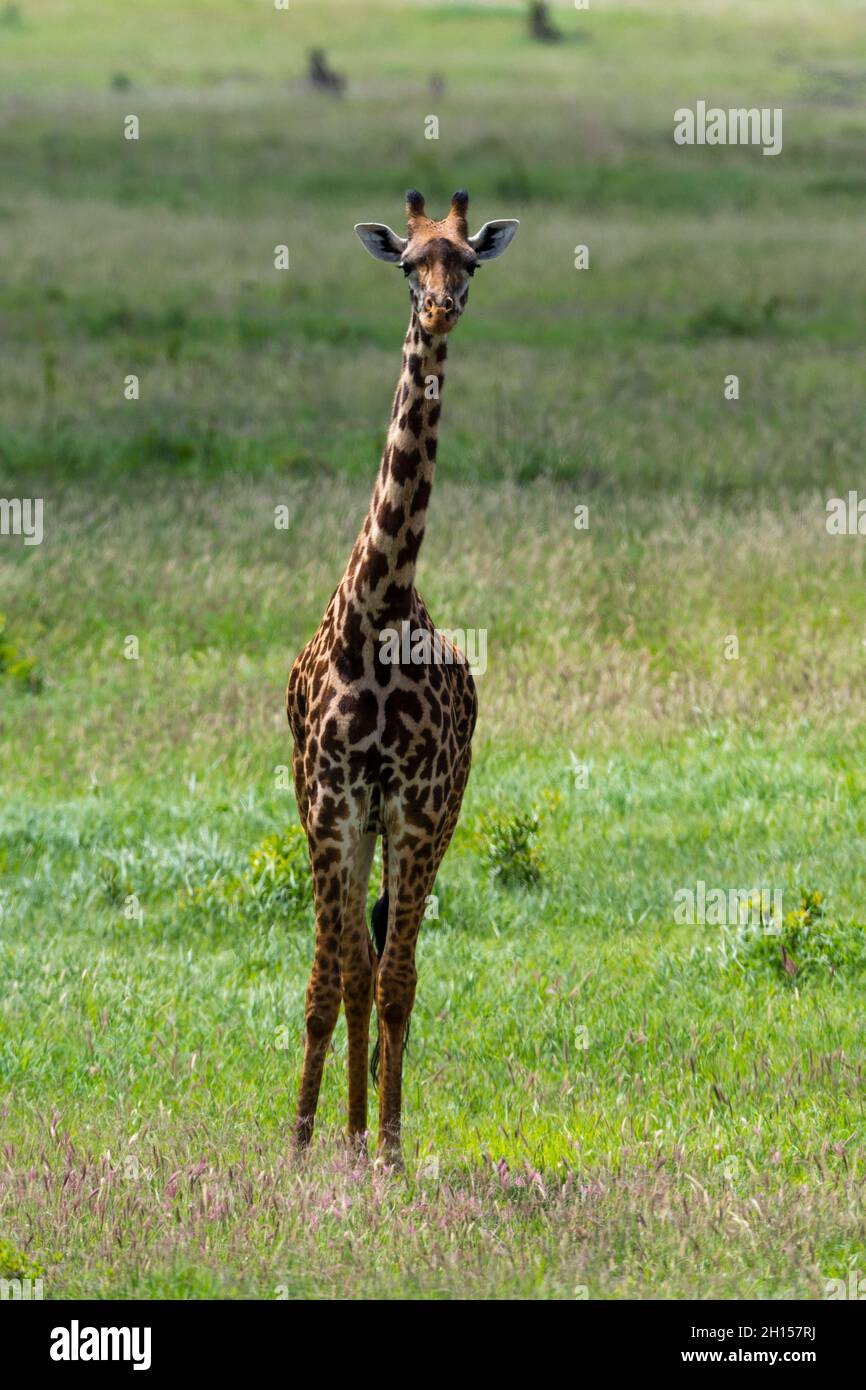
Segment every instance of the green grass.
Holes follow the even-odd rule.
[[[292,4],[288,16],[239,0],[126,7],[23,2],[0,30],[2,318],[11,343],[0,379],[0,495],[44,497],[45,543],[0,536],[0,1278],[32,1270],[51,1297],[822,1297],[827,1280],[866,1268],[863,989],[866,964],[866,596],[863,538],[827,535],[825,503],[862,479],[863,92],[866,44],[853,4],[653,4],[558,8],[570,41],[546,49],[526,41],[520,5]],[[522,229],[507,257],[479,275],[449,355],[439,470],[418,582],[439,624],[488,631],[474,776],[419,947],[419,987],[405,1074],[406,1176],[377,1175],[342,1151],[346,1045],[341,1021],[326,1071],[316,1146],[300,1168],[287,1156],[313,923],[292,794],[280,786],[291,753],[282,695],[291,660],[317,624],[363,516],[381,446],[406,312],[403,283],[365,256],[350,228],[367,217],[400,226],[402,189],[420,185],[434,208],[465,183],[474,220],[518,215]],[[719,104],[784,106],[784,154],[674,147],[673,110],[702,96]],[[697,885],[781,890],[790,921],[781,940],[727,926],[677,924],[676,893]],[[306,49],[318,42],[350,80],[342,102],[313,96],[301,81]],[[802,893],[821,892],[823,916],[796,919]],[[119,134],[128,111],[143,121],[137,146]],[[427,112],[440,113],[440,142],[422,139]],[[292,270],[273,271],[273,246],[286,242]],[[590,245],[590,271],[573,270],[576,244]],[[126,374],[140,376],[141,400],[123,400]],[[723,400],[727,374],[740,376],[740,401]],[[290,506],[289,531],[273,527],[278,504]],[[573,527],[578,503],[589,505],[589,530]],[[444,97],[429,91],[448,54]]]

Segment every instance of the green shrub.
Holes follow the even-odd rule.
[[[856,921],[845,924],[830,921],[827,916],[824,896],[820,891],[801,888],[799,908],[786,914],[779,930],[756,931],[748,928],[740,928],[738,954],[743,963],[760,963],[770,967],[775,974],[798,984],[809,978],[831,977],[839,973],[852,973],[866,965],[866,929]]]
[[[34,658],[23,656],[5,635],[6,620],[4,615],[0,613],[0,679],[7,679],[22,686],[33,693],[38,693],[43,687],[43,680]]]
[[[0,1238],[0,1278],[7,1279],[38,1279],[44,1277],[45,1271],[40,1264],[25,1253],[16,1248],[12,1243]]]
[[[543,855],[538,843],[539,817],[536,808],[526,812],[514,812],[508,815],[487,815],[482,822],[482,832],[485,859],[495,881],[507,886],[533,887],[540,882],[544,869]]]
[[[266,838],[250,855],[250,869],[246,877],[249,893],[261,909],[294,912],[303,911],[312,901],[312,884],[306,837],[300,826],[291,826],[282,834],[274,834]]]
[[[216,877],[181,894],[181,908],[198,914],[209,922],[242,916],[254,920],[280,920],[303,913],[314,901],[306,838],[300,826],[290,826],[282,833],[273,833],[250,852],[248,868],[243,874],[229,878]]]

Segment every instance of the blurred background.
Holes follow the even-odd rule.
[[[822,485],[856,462],[862,418],[850,387],[863,328],[858,283],[864,212],[864,14],[854,0],[663,3],[550,5],[551,41],[531,38],[527,4],[294,0],[285,12],[262,0],[127,5],[20,0],[0,10],[4,331],[13,348],[3,374],[4,469],[31,476],[183,469],[190,472],[276,468],[367,478],[376,460],[405,301],[396,280],[361,254],[350,229],[358,219],[401,223],[403,188],[420,186],[434,212],[458,185],[470,188],[472,217],[518,216],[525,225],[508,263],[479,278],[459,341],[467,369],[448,403],[447,476],[471,480],[551,476],[632,493],[662,486],[712,495]],[[772,159],[749,147],[676,147],[672,112],[701,98],[714,105],[784,107],[784,153]],[[715,386],[728,366],[744,380],[740,407],[727,411]],[[128,410],[115,387],[126,368],[145,379],[140,404]],[[315,49],[339,85],[314,85],[308,74]],[[477,430],[475,420],[494,397],[496,430]],[[274,272],[273,246],[289,245],[291,270]],[[574,271],[575,244],[590,246],[590,273]],[[122,139],[126,113],[140,117],[140,140]],[[787,431],[779,449],[771,432],[782,411]],[[424,138],[427,115],[438,116],[439,139]]]
[[[507,259],[480,274],[452,350],[442,438],[440,479],[420,580],[454,626],[497,626],[510,681],[491,683],[492,726],[519,732],[519,710],[505,700],[519,688],[552,733],[574,712],[616,704],[627,722],[635,703],[624,698],[631,682],[661,688],[660,705],[684,675],[704,688],[702,701],[750,709],[781,695],[785,707],[800,677],[802,632],[814,634],[825,592],[811,549],[822,542],[824,498],[845,493],[863,473],[863,238],[866,20],[858,4],[601,3],[588,10],[520,3],[292,3],[286,11],[260,0],[203,0],[198,4],[7,3],[0,12],[2,316],[1,455],[5,488],[48,497],[46,524],[54,536],[41,554],[5,545],[0,562],[8,629],[48,677],[110,649],[118,623],[133,630],[147,618],[157,651],[172,658],[232,643],[276,679],[317,620],[366,504],[383,440],[407,307],[399,273],[367,258],[351,230],[357,220],[402,224],[404,188],[420,186],[433,213],[467,185],[473,227],[496,215],[521,218],[521,232]],[[680,147],[673,142],[673,111],[697,102],[784,108],[783,154],[767,158],[755,147]],[[719,684],[717,630],[772,622],[777,695],[767,691],[764,671],[727,667]],[[838,566],[859,623],[865,616],[857,548],[833,546],[819,568]],[[824,653],[831,685],[854,678],[852,642]],[[589,636],[607,645],[610,667],[577,673]],[[571,523],[575,504],[595,505],[593,525],[578,546]],[[270,502],[291,502],[294,531],[275,535]],[[274,247],[288,247],[290,269],[274,269]],[[726,401],[723,383],[738,375],[740,400]],[[575,247],[588,247],[589,270],[575,270]],[[139,377],[139,400],[125,399],[124,380]],[[139,140],[124,139],[125,117],[134,115]]]

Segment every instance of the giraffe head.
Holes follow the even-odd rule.
[[[440,222],[427,217],[423,196],[416,190],[409,190],[406,195],[407,237],[401,237],[385,224],[357,223],[355,230],[368,251],[378,259],[399,265],[409,282],[410,298],[423,329],[432,335],[449,333],[466,307],[470,279],[481,262],[495,258],[504,253],[520,224],[512,219],[489,221],[473,236],[469,235],[466,217],[468,194],[464,189],[454,193],[448,215]]]

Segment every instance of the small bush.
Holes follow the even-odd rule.
[[[15,1247],[12,1243],[0,1238],[0,1278],[7,1279],[38,1279],[43,1277],[45,1273],[44,1268],[29,1256]]]
[[[747,928],[741,929],[741,948],[738,953],[743,961],[761,962],[786,979],[798,983],[810,977],[832,976],[838,973],[850,973],[866,965],[866,930],[858,923],[831,923],[827,917],[824,896],[820,891],[801,888],[799,908],[786,914],[779,931],[756,932]]]
[[[544,869],[543,855],[538,843],[539,817],[536,808],[526,812],[517,812],[504,816],[487,815],[482,824],[485,859],[494,879],[503,885],[533,887],[540,882]]]
[[[302,911],[312,902],[312,884],[306,837],[300,826],[291,826],[282,834],[274,834],[266,838],[250,855],[250,869],[247,878],[250,895],[263,910]]]
[[[43,680],[34,658],[23,656],[5,635],[6,621],[5,616],[0,613],[0,679],[7,679],[34,693],[38,693],[43,687]]]

